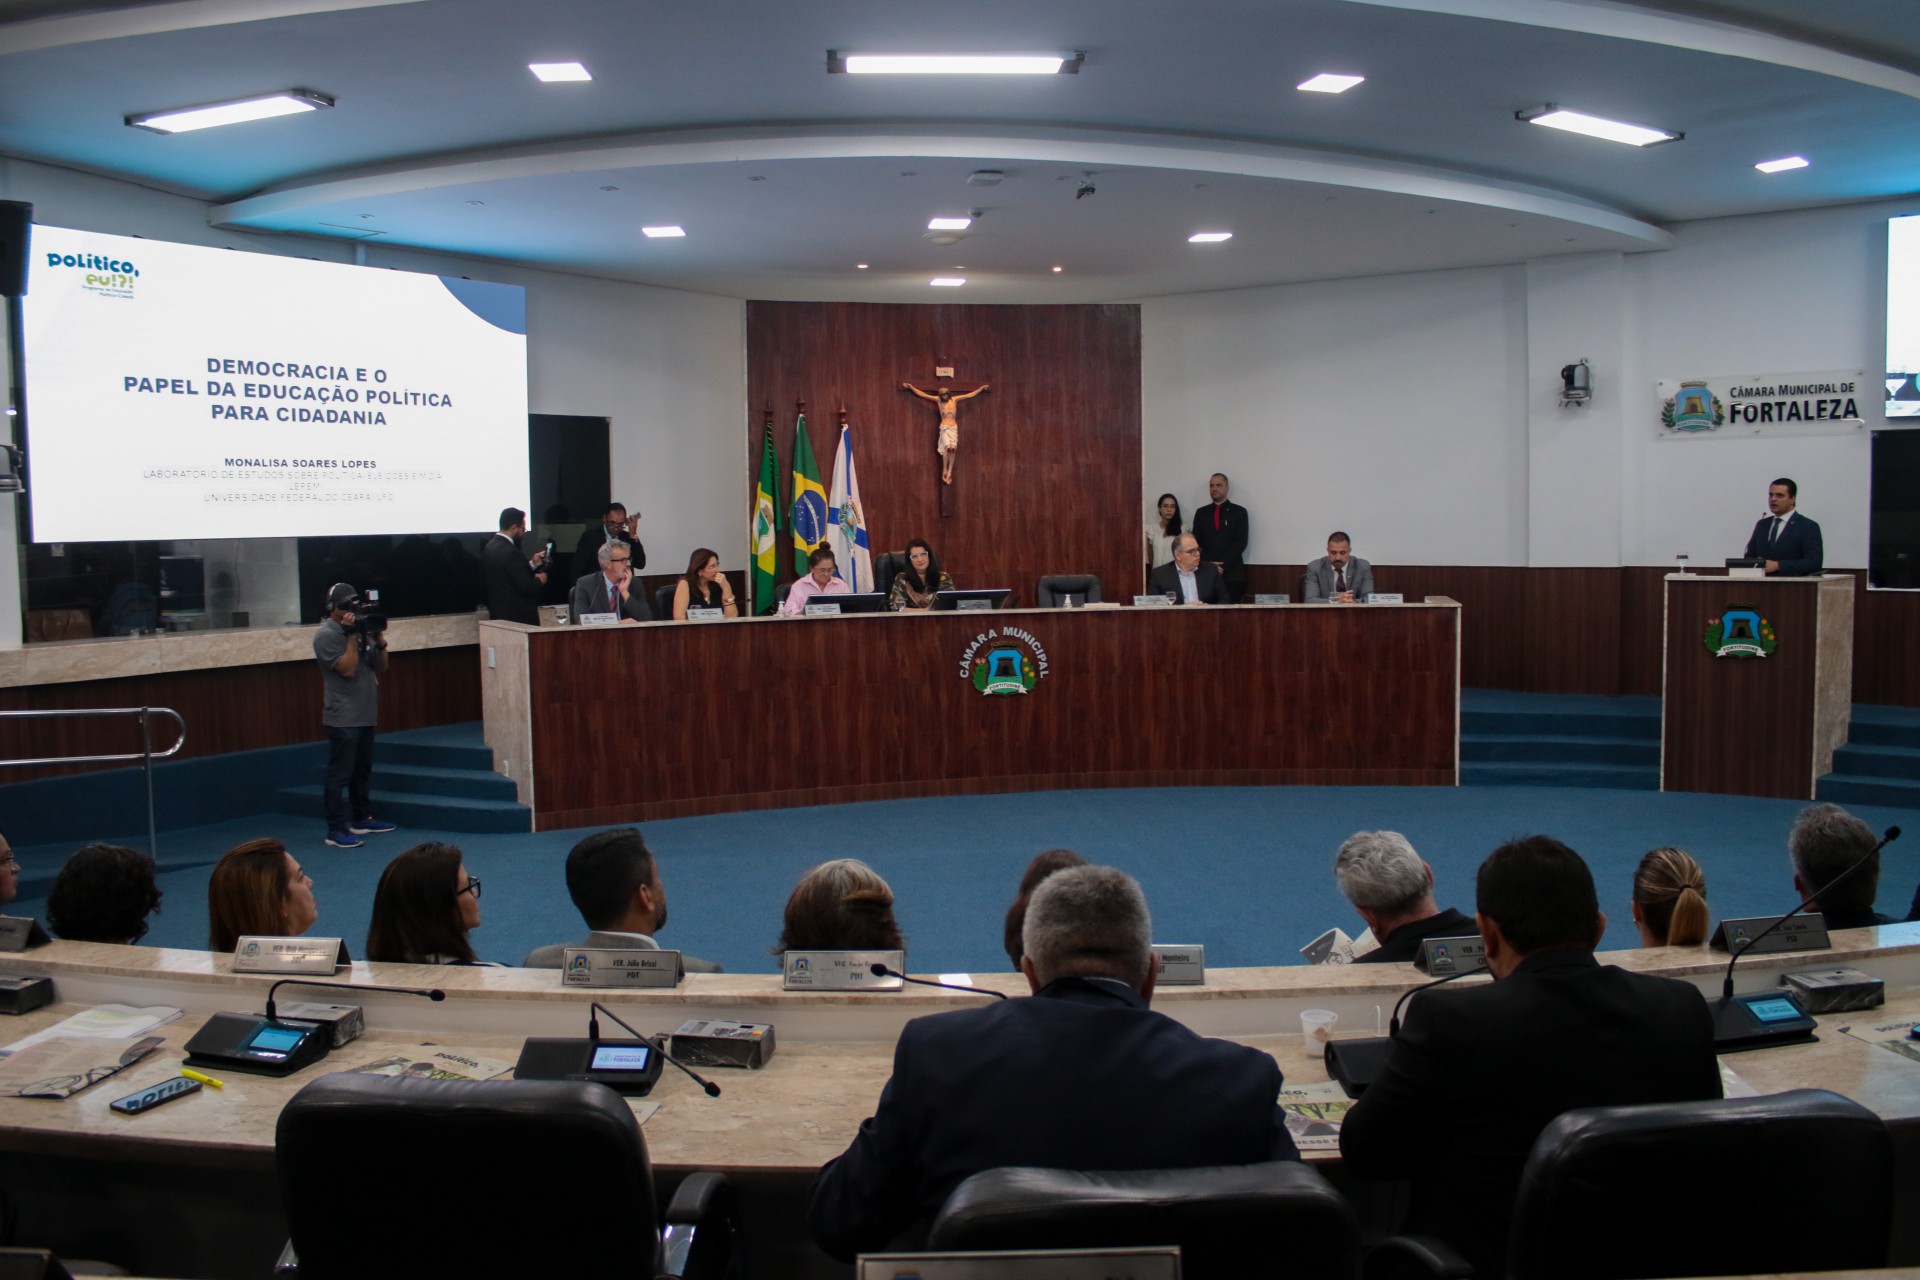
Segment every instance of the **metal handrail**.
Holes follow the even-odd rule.
[[[157,839],[154,802],[153,761],[170,757],[178,753],[186,742],[187,730],[183,717],[172,708],[119,708],[31,710],[0,710],[0,720],[96,717],[138,717],[142,749],[138,752],[83,756],[46,757],[19,759],[0,759],[0,767],[30,766],[56,764],[141,762],[145,776],[150,854],[157,856]],[[164,751],[154,752],[151,739],[150,719],[156,716],[163,716],[173,721],[178,730],[177,741]]]

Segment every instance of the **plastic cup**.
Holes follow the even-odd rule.
[[[1308,1009],[1301,1012],[1302,1032],[1308,1057],[1323,1058],[1337,1021],[1337,1012],[1325,1009]]]

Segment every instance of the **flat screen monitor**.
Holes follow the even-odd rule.
[[[1001,608],[1011,597],[1011,588],[990,588],[985,589],[950,589],[936,592],[932,608],[936,610],[951,610],[967,607]],[[976,601],[982,604],[967,604]]]
[[[816,603],[838,605],[840,614],[869,613],[883,613],[887,611],[887,594],[877,593],[852,593],[815,596],[807,602],[809,606]]]

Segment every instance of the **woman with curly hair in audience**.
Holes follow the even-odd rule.
[[[156,884],[154,860],[144,852],[122,846],[94,842],[78,850],[60,870],[47,901],[47,923],[54,935],[67,940],[128,944],[136,942],[148,932],[148,915],[159,909],[163,894]]]

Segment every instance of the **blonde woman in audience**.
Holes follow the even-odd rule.
[[[1634,876],[1631,910],[1644,947],[1697,946],[1707,941],[1710,925],[1704,874],[1695,859],[1678,848],[1664,847],[1649,851],[1640,862]]]
[[[782,933],[772,952],[777,955],[789,950],[901,950],[905,945],[893,913],[894,896],[887,882],[863,862],[855,859],[836,859],[811,868],[799,881],[786,904]]]

